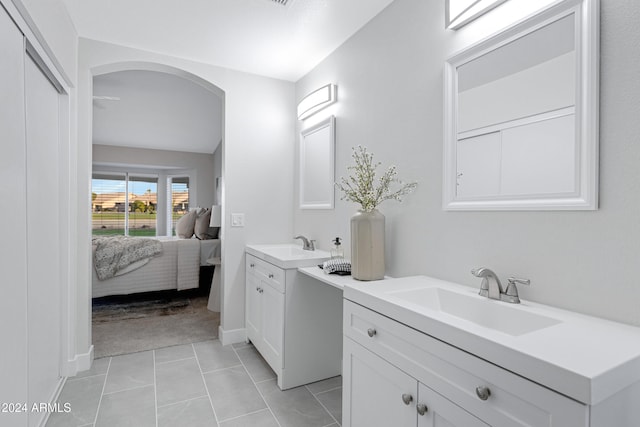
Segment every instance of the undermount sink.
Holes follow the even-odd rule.
[[[303,250],[299,244],[262,244],[258,245],[246,245],[246,251],[255,256],[282,268],[290,268],[307,267],[322,263],[326,259],[330,258],[330,253],[320,250],[308,251],[310,250]]]
[[[514,336],[518,336],[560,324],[560,320],[524,310],[516,304],[511,304],[486,298],[473,293],[468,294],[449,290],[438,286],[389,292],[388,295],[430,310],[439,311],[463,319],[481,326]]]

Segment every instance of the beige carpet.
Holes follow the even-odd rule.
[[[219,324],[219,313],[207,310],[208,297],[204,296],[197,297],[162,299],[147,301],[101,305],[94,304],[92,330],[95,358],[119,355],[176,345],[198,342],[216,338]]]

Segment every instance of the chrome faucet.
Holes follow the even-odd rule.
[[[480,288],[479,295],[494,299],[511,303],[520,303],[520,301],[516,285],[519,284],[526,285],[530,285],[530,279],[521,279],[513,277],[508,278],[508,286],[504,292],[500,281],[496,274],[491,270],[485,267],[481,267],[471,270],[471,273],[475,276],[483,279]]]
[[[474,269],[470,272],[475,276],[483,279],[481,285],[479,295],[486,296],[491,299],[499,300],[503,292],[502,286],[499,279],[495,273],[491,270],[484,267]]]
[[[315,251],[315,240],[310,240],[305,237],[301,235],[297,235],[299,236],[294,237],[294,239],[301,239],[303,243],[303,250]]]

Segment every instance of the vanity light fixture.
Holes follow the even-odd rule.
[[[303,120],[307,118],[334,103],[337,101],[337,86],[333,84],[328,84],[312,92],[302,99],[298,105],[297,110],[298,119]]]
[[[445,0],[445,28],[449,29],[456,30],[503,3],[508,0]]]

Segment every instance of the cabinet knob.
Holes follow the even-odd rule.
[[[258,287],[256,287],[256,291],[258,291],[259,293],[260,288]]]
[[[410,405],[413,400],[413,398],[411,394],[404,393],[406,394],[402,394],[402,400],[405,405]]]
[[[374,337],[376,335],[377,331],[373,328],[369,328],[367,331],[368,336],[370,337]]]
[[[251,268],[254,268],[255,266],[254,262],[253,264],[252,262],[250,265]]]
[[[490,397],[491,393],[489,388],[485,386],[480,386],[476,388],[476,393],[478,397],[479,398],[484,401],[485,401]]]
[[[263,289],[261,287],[259,292],[262,293],[263,293]]]
[[[274,276],[273,274],[269,274],[268,276],[271,280],[272,278],[273,280]]]
[[[426,412],[428,412],[428,408],[425,404],[421,403],[416,406],[416,407],[418,414],[422,416],[425,415]]]

